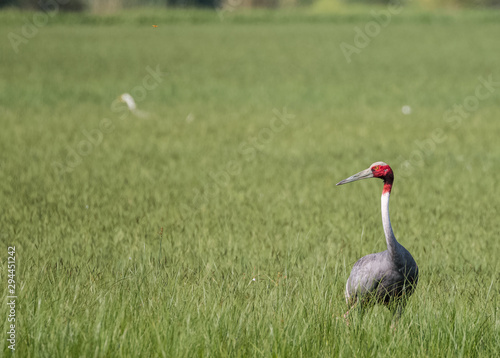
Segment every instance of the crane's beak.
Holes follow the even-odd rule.
[[[370,168],[367,169],[362,171],[343,180],[336,184],[336,185],[340,185],[344,184],[363,179],[372,178],[373,178],[373,174]]]

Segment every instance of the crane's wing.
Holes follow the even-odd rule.
[[[379,284],[385,279],[393,273],[393,267],[388,256],[388,251],[383,251],[385,252],[376,253],[365,256],[358,260],[354,265],[347,281],[345,294],[348,305],[352,305],[360,298],[371,295],[376,294]]]

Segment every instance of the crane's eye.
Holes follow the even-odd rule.
[[[374,167],[373,166],[373,170],[379,170],[379,166],[378,165]]]

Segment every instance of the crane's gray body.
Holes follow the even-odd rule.
[[[363,179],[376,177],[384,180],[384,186],[381,198],[381,206],[382,220],[387,247],[385,251],[364,256],[355,263],[347,282],[345,296],[349,306],[356,304],[377,303],[388,304],[395,302],[394,308],[399,316],[406,301],[404,298],[412,294],[418,282],[418,267],[412,256],[397,240],[393,232],[389,216],[389,200],[394,178],[392,170],[385,162],[375,162],[367,169],[337,183],[339,185]]]
[[[418,281],[418,268],[411,254],[401,245],[397,244],[396,252],[391,255],[389,250],[364,256],[354,264],[346,285],[346,300],[349,306],[351,306],[358,302],[363,303],[367,302],[388,304],[397,299],[411,295]]]

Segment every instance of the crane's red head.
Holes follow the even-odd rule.
[[[390,192],[392,188],[394,177],[393,171],[389,165],[383,162],[374,162],[369,168],[362,171],[348,178],[343,180],[335,185],[340,185],[359,180],[363,179],[372,178],[380,178],[384,180],[384,186],[383,193]]]

